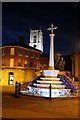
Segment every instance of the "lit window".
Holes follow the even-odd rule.
[[[11,48],[10,55],[14,55],[14,48]]]
[[[14,67],[14,58],[10,58],[10,67]]]
[[[18,66],[22,66],[21,65],[22,62],[20,58],[18,61]]]
[[[28,63],[26,59],[25,62],[24,67],[28,67]]]

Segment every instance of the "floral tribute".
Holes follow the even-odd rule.
[[[61,75],[58,75],[58,79],[59,77],[61,82],[62,80],[62,85],[65,85],[66,90],[67,89],[71,89],[71,91],[69,92],[73,93],[77,93],[78,91],[77,87],[76,87],[70,77]]]

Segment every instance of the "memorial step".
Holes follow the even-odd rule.
[[[42,87],[45,88],[43,87],[47,88],[45,87],[49,88],[50,84],[40,84],[34,83],[33,86],[38,87]],[[59,89],[64,88],[65,88],[65,85],[53,85],[52,83],[51,88],[59,88],[57,89],[61,88]]]
[[[54,81],[56,80],[52,81],[47,81],[49,80],[45,81],[45,80],[40,81],[42,80],[37,80],[37,83],[43,84],[41,83],[46,84],[61,84],[63,82],[61,81]]]
[[[58,80],[59,82],[60,78],[39,78],[42,80],[56,80],[57,81]]]

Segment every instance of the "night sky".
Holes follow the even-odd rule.
[[[43,33],[44,47],[44,53],[48,53],[49,51],[49,39],[50,41],[49,33],[50,33],[47,29],[50,27],[51,23],[58,27],[56,31],[55,32],[55,49],[59,49],[57,50],[63,55],[67,55],[71,54],[76,51],[79,47],[79,27],[78,29],[79,23],[79,14],[78,3],[58,3],[53,2],[51,3],[44,2],[37,3],[19,2],[15,2],[11,3],[7,2],[6,3],[2,3],[2,43],[3,45],[8,44],[14,42],[19,42],[19,37],[20,35],[24,35],[25,40],[25,44],[29,45],[28,44],[29,40],[29,30],[31,26],[31,29],[38,29],[41,27]]]

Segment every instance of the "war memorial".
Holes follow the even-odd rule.
[[[69,77],[59,75],[60,71],[59,73],[59,70],[55,70],[54,65],[54,35],[55,37],[54,30],[58,29],[56,28],[58,27],[55,27],[52,23],[50,28],[47,29],[50,31],[51,31],[50,36],[50,45],[49,60],[49,66],[48,70],[45,70],[41,71],[39,76],[37,76],[30,81],[27,87],[28,89],[25,90],[19,89],[21,94],[24,95],[30,95],[37,96],[46,97],[52,99],[50,98],[55,98],[59,97],[57,98],[64,97],[71,97],[69,96],[73,93],[76,93],[76,95],[78,91],[74,84],[71,81]],[[19,85],[22,86],[22,85],[23,84]]]

